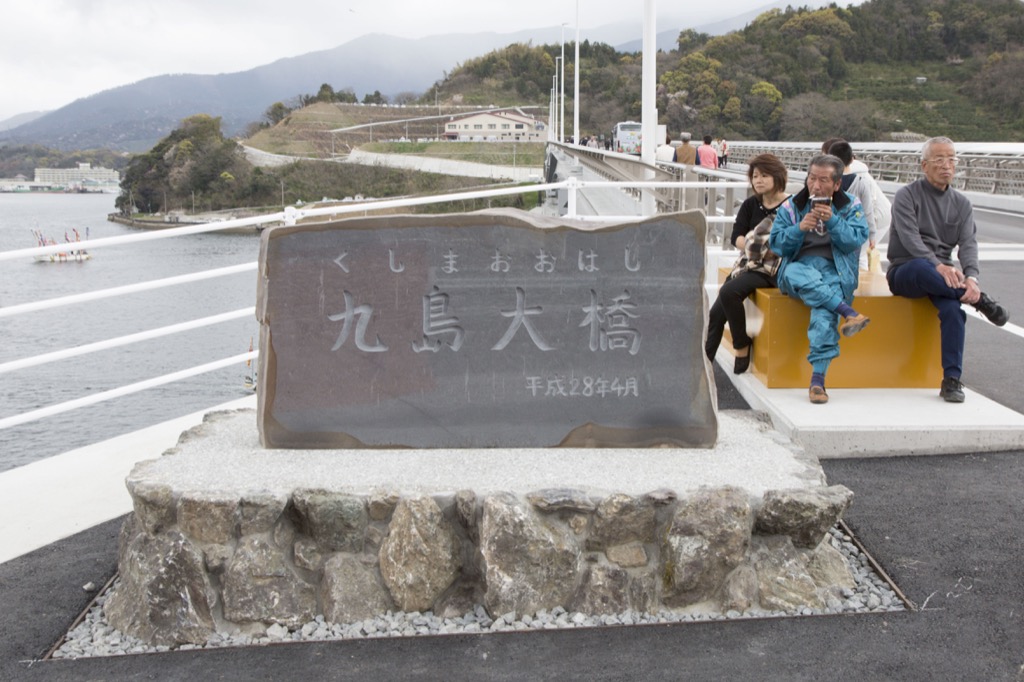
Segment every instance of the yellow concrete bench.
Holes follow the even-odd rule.
[[[927,298],[909,299],[892,295],[883,274],[862,271],[853,304],[854,308],[871,319],[870,324],[856,336],[840,339],[840,356],[831,362],[825,386],[835,388],[938,388],[942,379],[939,327],[936,310]],[[802,388],[809,385],[811,372],[806,356],[808,351],[807,329],[809,322],[809,309],[800,301],[782,294],[778,289],[762,288],[746,301],[748,335],[754,339],[751,372],[769,388]],[[727,326],[723,341],[723,346],[732,351],[731,335]],[[720,282],[728,273],[728,267],[719,269]]]

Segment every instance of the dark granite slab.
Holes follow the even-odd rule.
[[[711,448],[718,437],[711,376],[702,351],[706,303],[704,286],[706,224],[700,212],[662,216],[611,227],[581,229],[534,220],[524,212],[504,211],[453,215],[368,218],[269,229],[262,234],[257,315],[260,321],[259,428],[266,447],[450,447],[639,446],[659,444]]]

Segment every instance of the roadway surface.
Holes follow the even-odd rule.
[[[821,463],[830,482],[846,485],[856,493],[845,522],[917,608],[898,613],[496,634],[330,642],[63,661],[40,660],[91,599],[81,586],[89,582],[101,585],[115,572],[119,520],[111,521],[0,565],[0,680],[276,680],[309,679],[358,680],[732,679],[743,680],[1024,680],[1024,451],[915,457],[828,460]],[[1018,328],[999,329],[973,318],[968,320],[964,381],[971,390],[1024,413],[1024,342]],[[1012,323],[1024,323],[1024,304],[1016,297],[1023,267],[1016,261],[982,261],[982,288],[1009,308]],[[745,409],[745,405],[719,367],[716,371],[721,409]],[[986,240],[988,230],[1013,229],[986,224],[980,228]]]

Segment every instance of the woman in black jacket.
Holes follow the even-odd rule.
[[[729,323],[735,354],[734,373],[741,374],[749,368],[753,340],[746,334],[746,322],[743,301],[759,287],[777,287],[775,275],[779,264],[777,257],[767,248],[768,237],[777,209],[790,196],[785,192],[788,176],[786,167],[775,155],[766,153],[754,157],[748,163],[748,175],[754,194],[746,199],[738,210],[729,242],[742,252],[727,280],[720,288],[717,299],[710,309],[705,350],[708,358],[713,361],[723,335],[725,323]]]

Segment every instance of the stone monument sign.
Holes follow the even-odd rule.
[[[261,324],[258,421],[262,445],[276,448],[361,447],[466,448],[575,446],[617,447],[665,444],[687,447],[713,447],[718,434],[710,371],[702,353],[705,313],[705,219],[700,212],[659,216],[611,226],[570,226],[511,210],[440,216],[390,216],[271,228],[262,233],[257,316]]]

